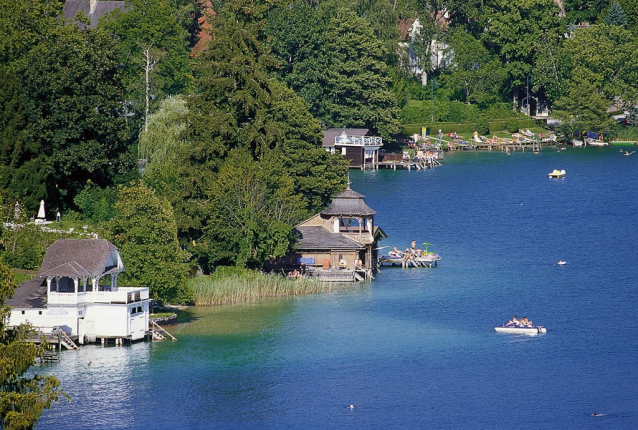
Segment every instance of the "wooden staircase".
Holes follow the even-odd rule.
[[[53,327],[53,335],[57,335],[59,343],[69,350],[79,350],[79,348],[74,342],[60,327],[56,326],[57,327]]]
[[[163,328],[156,323],[155,321],[151,320],[150,321],[153,327],[152,332],[152,340],[155,341],[159,341],[166,340],[165,334],[169,337],[174,341],[177,341],[177,338],[176,338]]]

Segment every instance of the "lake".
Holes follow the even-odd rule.
[[[638,323],[633,319],[638,309],[636,216],[638,212],[637,157],[623,157],[618,148],[569,148],[565,151],[546,149],[541,153],[462,152],[446,154],[443,166],[428,171],[351,171],[352,189],[366,195],[366,203],[378,212],[374,221],[390,236],[380,246],[407,247],[412,239],[433,244],[429,247],[443,257],[437,269],[384,268],[373,282],[326,294],[212,308],[190,308],[187,322],[169,329],[178,342],[139,343],[122,347],[93,345],[62,353],[61,362],[40,368],[58,377],[73,402],[61,402],[42,414],[38,429],[130,428],[134,429],[287,428],[426,428],[437,429],[526,427],[532,429],[638,429]],[[547,334],[536,336],[497,334],[492,328],[509,320],[515,313],[547,327]],[[552,169],[566,169],[564,179],[547,179]]]

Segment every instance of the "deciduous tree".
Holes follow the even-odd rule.
[[[89,180],[98,185],[105,186],[117,182],[119,177],[128,175],[133,171],[134,160],[127,146],[128,135],[125,121],[120,118],[123,93],[118,71],[114,40],[104,32],[90,29],[81,30],[74,26],[65,25],[54,28],[20,60],[15,62],[16,83],[22,108],[19,126],[24,128],[24,135],[2,150],[12,159],[5,171],[9,195],[18,199],[27,207],[35,209],[41,198],[46,199],[49,207],[62,209],[73,205],[73,198]]]
[[[126,10],[116,9],[101,20],[100,26],[117,37],[118,58],[123,69],[126,92],[126,100],[132,110],[138,114],[139,118],[147,119],[146,108],[148,102],[152,103],[153,110],[160,101],[168,95],[176,95],[188,92],[193,82],[192,72],[188,62],[188,33],[176,20],[179,11],[167,0],[126,0]]]
[[[505,76],[505,71],[502,67],[500,61],[483,47],[482,43],[471,35],[461,30],[454,33],[450,40],[450,48],[453,53],[452,63],[442,77],[442,84],[447,86],[448,90],[452,92],[458,100],[468,103],[475,103],[484,106],[491,102],[497,101],[501,84]]]
[[[10,313],[10,307],[4,305],[5,300],[12,297],[15,287],[15,278],[8,267],[0,262],[0,425],[3,429],[18,430],[28,430],[34,428],[43,410],[48,409],[62,396],[69,397],[61,391],[58,380],[54,376],[38,375],[25,375],[29,368],[35,364],[36,357],[41,356],[44,352],[44,346],[25,341],[30,333],[30,327],[24,325],[16,328],[8,328],[6,324]]]
[[[151,188],[141,184],[122,187],[115,207],[117,214],[109,226],[113,242],[119,249],[127,271],[120,276],[123,285],[148,287],[153,298],[173,303],[182,303],[189,299],[185,287],[185,283],[189,268],[188,264],[189,254],[180,247],[177,236],[177,228],[171,205],[166,198],[158,197]]]

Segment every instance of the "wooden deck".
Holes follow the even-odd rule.
[[[407,152],[401,153],[386,153],[379,156],[378,168],[389,168],[396,170],[397,168],[410,170],[414,169],[419,170],[423,170],[433,168],[437,165],[441,165],[440,159],[441,161],[443,158],[443,151],[438,148],[428,148],[417,151],[417,156],[410,156]]]

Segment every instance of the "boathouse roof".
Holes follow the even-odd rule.
[[[118,268],[111,265],[107,267],[111,251],[117,251],[117,247],[107,240],[103,239],[59,239],[47,249],[44,260],[38,273],[41,276],[61,276],[72,277],[99,276],[114,272],[123,271],[122,267]]]
[[[367,206],[364,200],[365,196],[350,189],[348,184],[348,188],[344,191],[334,196],[332,201],[328,208],[321,212],[322,215],[331,216],[368,216],[376,214],[376,211]]]
[[[10,306],[13,308],[43,308],[46,306],[47,292],[47,286],[45,278],[35,277],[18,285],[18,288],[15,290],[12,298],[5,300],[5,304]]]
[[[295,230],[301,235],[296,245],[298,250],[362,250],[366,247],[358,242],[344,235],[337,233],[333,233],[322,227],[312,226],[310,227],[296,227]]]
[[[334,147],[335,143],[335,138],[339,137],[344,132],[349,136],[371,136],[372,134],[369,129],[347,128],[333,128],[323,131],[324,137],[323,136],[322,147]]]

